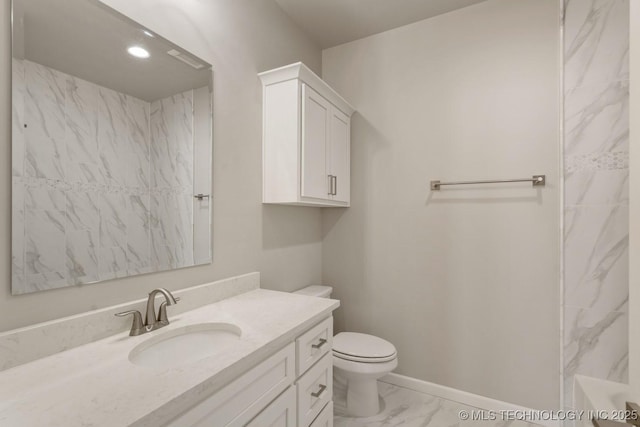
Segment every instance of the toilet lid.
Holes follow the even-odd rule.
[[[333,351],[335,356],[350,360],[375,362],[390,360],[396,356],[396,350],[393,344],[381,338],[372,335],[350,332],[342,332],[333,337]]]

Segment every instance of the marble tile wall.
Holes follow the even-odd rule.
[[[621,382],[628,381],[628,232],[629,118],[628,107],[629,85],[629,0],[564,0],[564,189],[564,244],[563,347],[564,407],[573,407],[573,376],[579,374]]]
[[[193,90],[152,102],[151,105],[151,137],[154,142],[151,152],[151,198],[150,202],[152,242],[151,255],[154,267],[160,270],[181,267],[194,264],[193,235],[194,138],[193,133]]]
[[[192,125],[192,102],[187,92],[159,102],[167,112],[162,119],[171,119],[164,124],[152,119],[150,103],[91,83],[26,60],[14,60],[13,75],[13,142],[12,291],[16,294],[94,282],[192,264],[193,254],[189,252],[192,226],[190,202],[184,195],[192,195],[192,180],[186,170],[192,163],[193,142],[188,127]],[[164,242],[153,246],[180,247],[159,262],[152,248],[153,238]],[[159,138],[159,145],[173,150],[156,157],[154,136]],[[183,145],[179,148],[171,147],[177,140]]]

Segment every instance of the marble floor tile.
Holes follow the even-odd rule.
[[[376,416],[365,418],[352,418],[343,415],[340,402],[341,396],[334,396],[335,406],[334,427],[390,427],[394,426],[413,427],[470,427],[474,426],[491,427],[535,427],[535,424],[518,421],[482,421],[460,420],[459,415],[460,411],[465,410],[470,411],[476,409],[469,406],[430,395],[399,387],[379,381],[379,390],[382,401],[382,411]]]

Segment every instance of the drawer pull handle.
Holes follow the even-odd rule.
[[[311,347],[316,349],[320,349],[323,345],[327,343],[327,340],[322,338],[320,338],[317,344],[312,344]]]
[[[313,392],[312,391],[311,396],[315,398],[319,398],[320,397],[327,387],[326,385],[322,384],[320,384],[317,392]]]

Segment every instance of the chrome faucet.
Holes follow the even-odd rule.
[[[145,320],[143,324],[141,313],[136,310],[127,311],[115,314],[115,316],[122,317],[131,314],[133,315],[133,321],[129,336],[137,336],[164,327],[170,323],[167,316],[166,306],[176,304],[180,299],[173,296],[170,291],[164,288],[156,288],[148,296]],[[165,301],[161,303],[157,317],[155,309],[155,297],[159,292],[165,297]]]

